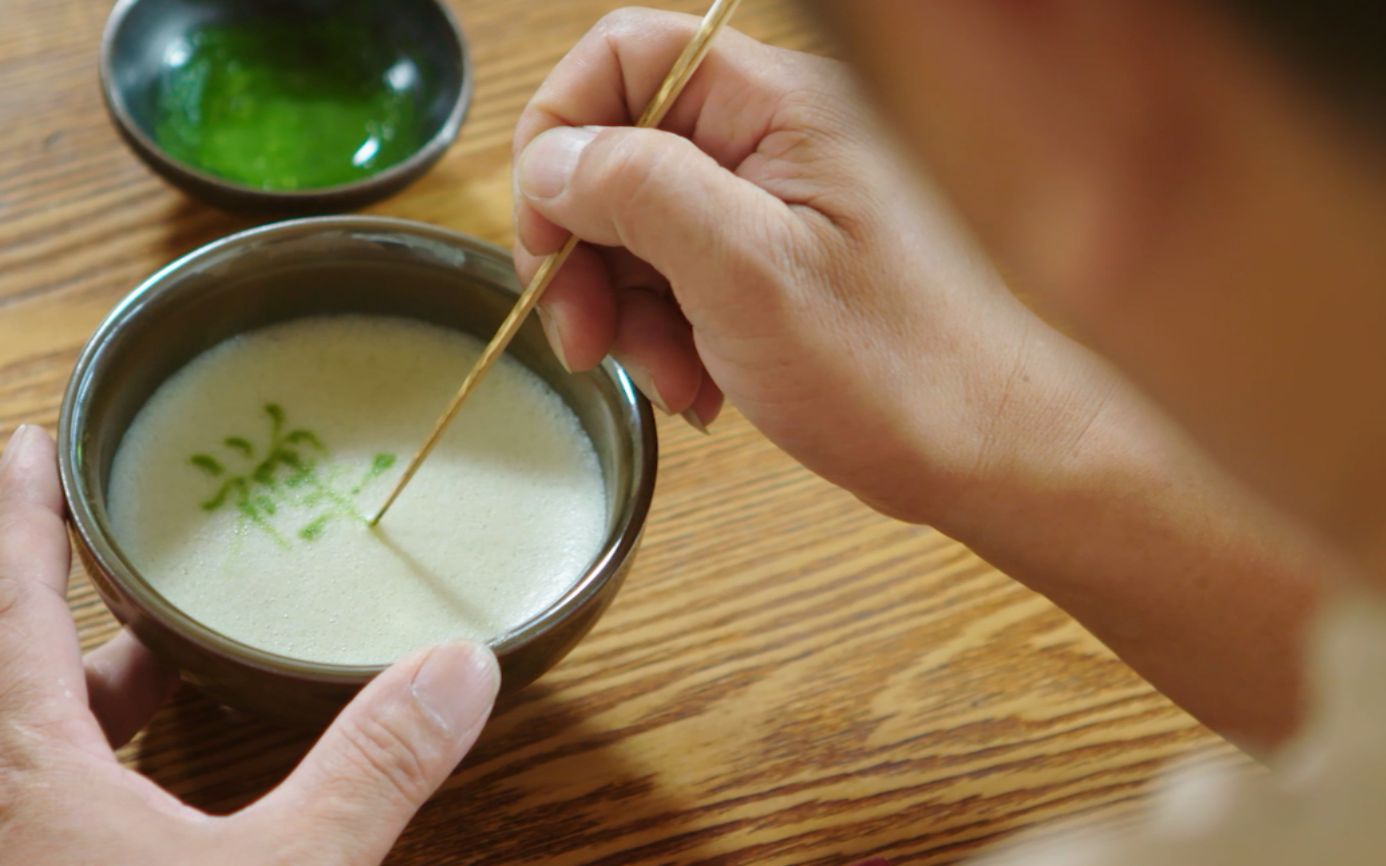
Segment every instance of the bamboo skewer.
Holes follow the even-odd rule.
[[[446,408],[399,478],[382,505],[369,521],[372,528],[379,523],[429,455],[465,401],[485,374],[504,352],[543,293],[578,243],[576,236],[570,236],[559,250],[545,258],[513,308],[476,361]],[[736,10],[741,0],[714,0],[691,40],[677,59],[636,123],[636,127],[653,128],[660,124],[710,49],[712,40]]]

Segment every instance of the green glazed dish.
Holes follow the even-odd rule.
[[[465,43],[445,3],[435,0],[119,0],[108,21],[101,58],[103,88],[110,115],[133,150],[155,171],[196,197],[228,208],[279,212],[343,210],[386,196],[425,172],[455,138],[470,100],[472,82]]]
[[[190,33],[159,80],[154,137],[170,156],[229,180],[268,190],[296,190],[329,187],[359,180],[404,160],[418,148],[422,135],[419,101],[422,75],[414,60],[373,38],[361,19],[312,19],[300,25],[273,20],[237,25],[212,25]]]

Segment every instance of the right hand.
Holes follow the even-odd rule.
[[[573,232],[583,241],[546,293],[539,311],[552,344],[569,369],[588,369],[612,352],[657,406],[710,425],[725,395],[766,435],[810,468],[889,514],[939,524],[959,500],[1026,461],[1033,466],[1074,446],[1106,401],[1111,382],[1086,355],[1035,318],[975,258],[941,211],[917,194],[916,178],[896,163],[840,63],[764,45],[736,32],[724,32],[659,131],[629,128],[695,29],[695,17],[629,9],[604,18],[550,74],[521,116],[516,135],[516,267],[523,281]]]
[[[676,413],[689,409],[709,423],[725,394],[756,426],[804,464],[888,514],[936,526],[1066,609],[1161,689],[1208,724],[1248,742],[1273,743],[1293,729],[1300,705],[1300,634],[1324,576],[1340,564],[1225,476],[1121,378],[1023,307],[977,259],[937,203],[911,193],[917,180],[894,162],[838,63],[765,46],[734,32],[722,34],[660,131],[627,129],[696,28],[695,18],[631,10],[606,18],[558,65],[527,107],[516,130],[518,270],[523,280],[572,232],[584,241],[547,292],[541,312],[551,339],[572,369],[586,369],[611,351],[646,393]],[[1000,175],[968,178],[1001,198],[1008,194]],[[603,126],[595,135],[570,127]]]

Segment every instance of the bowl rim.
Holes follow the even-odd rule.
[[[120,89],[115,86],[113,53],[116,35],[125,19],[142,0],[116,0],[104,25],[99,52],[99,76],[105,105],[122,133],[131,139],[139,150],[168,170],[189,180],[241,199],[292,208],[324,204],[335,200],[388,191],[421,173],[440,157],[457,138],[470,108],[474,90],[474,76],[469,45],[457,17],[444,0],[427,0],[444,16],[458,53],[461,79],[458,95],[444,122],[432,136],[405,159],[360,179],[334,185],[293,190],[276,190],[253,186],[209,172],[172,156],[135,120]]]
[[[81,429],[86,426],[85,408],[90,399],[93,369],[112,335],[148,302],[171,289],[169,280],[201,261],[233,248],[283,236],[311,236],[322,231],[398,232],[441,242],[465,251],[508,259],[509,253],[497,245],[429,223],[383,216],[338,215],[305,217],[267,224],[227,235],[188,252],[155,271],[120,300],[95,329],[78,356],[64,394],[59,416],[57,442],[60,481],[71,527],[97,565],[144,616],[202,650],[267,673],[323,683],[360,685],[396,661],[374,664],[337,664],[304,660],[263,650],[210,628],[176,606],[151,585],[126,558],[95,510],[85,478]],[[596,369],[612,378],[637,420],[630,434],[635,453],[631,494],[619,505],[616,521],[589,566],[559,598],[538,614],[487,643],[500,659],[539,640],[585,609],[612,579],[618,578],[640,542],[653,497],[658,465],[658,441],[653,409],[617,362],[608,356]]]

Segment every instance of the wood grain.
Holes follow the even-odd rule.
[[[1236,763],[1236,754],[1145,685],[1068,618],[935,531],[887,521],[792,463],[731,412],[706,440],[675,420],[662,422],[664,457],[656,503],[639,563],[614,607],[590,637],[558,669],[502,707],[472,756],[412,825],[389,860],[396,866],[449,863],[844,863],[878,854],[900,862],[949,863],[1022,827],[1118,815],[1140,799],[1155,771],[1170,757]],[[103,113],[94,67],[106,0],[9,0],[0,36],[0,286],[0,434],[26,421],[54,426],[63,386],[80,344],[115,301],[155,268],[207,240],[250,224],[189,201],[150,175],[120,143]],[[511,242],[509,140],[515,117],[546,71],[613,2],[458,0],[477,63],[477,96],[461,139],[432,174],[372,212],[433,221],[501,243]],[[306,747],[305,737],[238,716],[186,689],[120,757],[198,806],[220,812],[251,800],[284,774]],[[817,51],[821,42],[789,2],[746,0],[735,26],[776,45]],[[68,595],[84,646],[95,646],[112,634],[114,623],[79,572]],[[702,2],[668,2],[669,7],[698,12]]]

